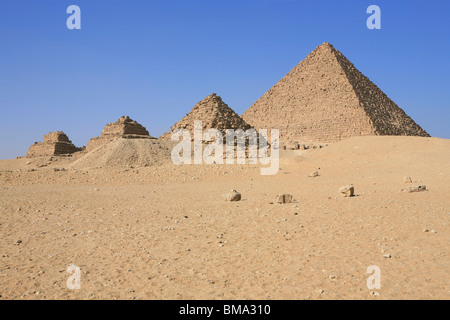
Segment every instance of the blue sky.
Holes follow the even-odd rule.
[[[99,135],[105,124],[126,114],[146,126],[152,136],[158,136],[166,131],[199,101],[212,92],[217,92],[232,109],[241,114],[310,52],[323,42],[330,42],[432,136],[450,139],[450,92],[449,88],[450,58],[450,0],[415,1],[411,0],[382,1],[378,0],[318,0],[314,1],[290,0],[185,0],[181,1],[123,0],[0,0],[0,108],[3,120],[0,129],[0,160],[24,155],[30,145],[51,131],[63,130],[77,146],[86,145],[90,138]],[[381,6],[382,30],[368,30],[366,8],[372,4]],[[73,3],[81,8],[81,30],[68,30],[66,9]]]

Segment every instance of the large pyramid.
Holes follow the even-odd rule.
[[[166,133],[161,136],[162,139],[171,139],[171,133],[178,129],[186,129],[191,133],[191,137],[193,140],[194,124],[194,120],[202,121],[203,131],[214,128],[220,130],[225,138],[226,129],[241,129],[245,131],[251,127],[236,113],[226,104],[223,101],[221,97],[214,93],[197,103],[189,113],[179,121],[172,126],[170,132]]]
[[[285,143],[290,141],[307,142],[334,142],[351,136],[372,135],[393,135],[430,136],[400,108],[391,100],[373,83],[356,69],[354,65],[329,43],[324,43],[318,47],[311,53],[249,108],[242,116],[245,121],[257,129],[264,128],[280,129],[280,140]]]

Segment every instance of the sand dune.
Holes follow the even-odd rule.
[[[102,145],[83,156],[68,167],[70,168],[83,169],[112,167],[117,166],[131,166],[144,167],[152,165],[156,165],[170,161],[170,142],[162,141],[154,139],[118,139]]]

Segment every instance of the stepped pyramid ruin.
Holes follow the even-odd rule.
[[[226,104],[223,102],[222,98],[215,93],[213,93],[197,103],[189,113],[178,122],[171,127],[171,131],[162,135],[161,139],[171,139],[171,133],[178,129],[187,129],[191,134],[192,140],[194,136],[194,121],[198,120],[202,120],[203,131],[213,128],[220,130],[225,138],[226,129],[241,129],[245,131],[251,127],[236,113]]]
[[[280,142],[334,142],[351,136],[374,135],[391,135],[430,136],[374,84],[356,69],[354,65],[329,43],[324,43],[318,47],[311,53],[249,108],[242,116],[245,121],[257,129],[264,128],[278,128],[280,132]]]
[[[119,139],[154,139],[154,137],[150,136],[146,128],[141,125],[127,116],[123,116],[116,121],[117,122],[107,124],[104,128],[102,132],[101,136],[93,138],[89,141],[86,150],[90,151],[100,146],[112,141]]]
[[[36,142],[31,146],[29,148],[26,157],[30,158],[44,156],[51,156],[67,154],[71,154],[81,150],[81,148],[77,148],[69,139],[65,133],[61,131],[51,132],[44,136],[43,142]]]

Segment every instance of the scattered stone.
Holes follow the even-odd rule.
[[[241,194],[235,190],[231,190],[230,193],[224,194],[223,197],[225,201],[229,201],[233,202],[236,201],[240,201],[241,199]]]
[[[405,183],[412,183],[412,179],[409,177],[403,177],[404,184]]]
[[[299,144],[297,143],[293,143],[289,144],[285,147],[289,150],[298,150],[299,148]]]
[[[354,189],[353,185],[349,185],[345,186],[341,186],[339,189],[339,192],[341,196],[346,197],[350,197],[354,196]]]
[[[393,257],[389,254],[387,254],[382,256],[385,258],[389,258]]]
[[[416,192],[420,192],[425,191],[427,190],[425,185],[414,185],[416,186],[412,186],[406,189],[402,189],[401,192],[411,193]]]
[[[309,177],[315,177],[319,176],[319,172],[317,171],[315,171],[311,173],[310,172]]]
[[[293,200],[293,196],[289,194],[281,194],[277,196],[277,202],[281,204],[287,204],[292,202]]]
[[[374,296],[379,296],[380,294],[380,293],[375,291],[371,291],[370,294]]]
[[[18,245],[22,243],[24,241],[20,240],[17,240],[16,243],[16,245]]]

